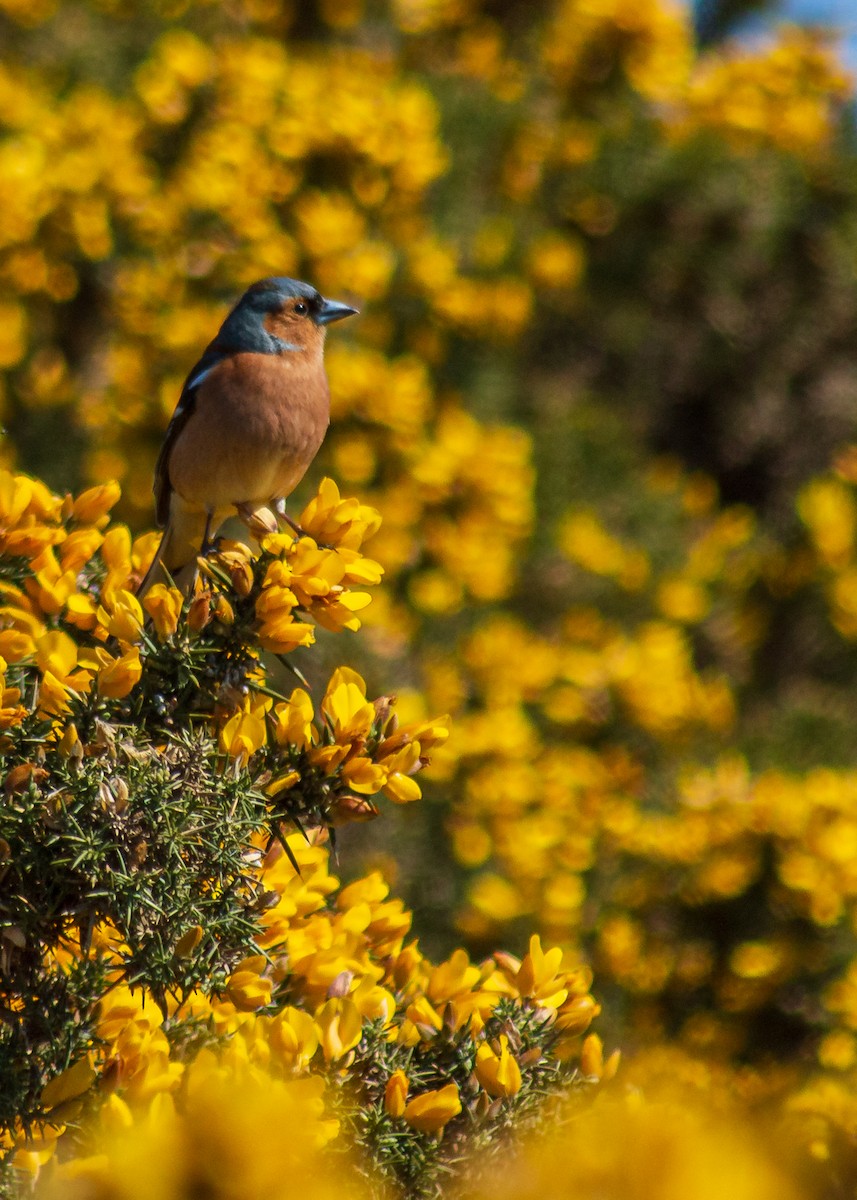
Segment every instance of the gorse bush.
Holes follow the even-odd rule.
[[[377,582],[381,569],[359,549],[378,516],[325,481],[302,515],[302,535],[269,534],[256,555],[241,543],[224,542],[201,563],[201,584],[187,600],[176,589],[156,584],[140,606],[133,592],[154,544],[106,521],[119,492],[110,485],[64,500],[22,475],[0,479],[4,497],[2,818],[3,1006],[0,1059],[4,1083],[1,1117],[12,1170],[41,1164],[56,1147],[60,1178],[88,1178],[84,1156],[100,1120],[130,1124],[175,1095],[180,1120],[197,1126],[201,1091],[229,1085],[231,1060],[266,1104],[320,1103],[327,1080],[330,1116],[317,1124],[322,1145],[335,1136],[339,1121],[365,1153],[365,1170],[431,1195],[439,1171],[471,1149],[489,1147],[511,1118],[580,1073],[569,1058],[596,1012],[589,971],[533,940],[524,962],[505,954],[476,966],[462,950],[435,966],[407,941],[411,918],[377,873],[338,891],[325,846],[337,825],[378,815],[375,797],[408,804],[421,796],[415,776],[448,733],[446,718],[399,722],[393,696],[370,701],[360,675],[339,667],[315,703],[305,686],[278,694],[258,654],[263,647],[290,663],[294,648],[314,642],[316,626],[355,629],[369,596],[352,585]],[[587,1077],[606,1073],[596,1038],[583,1045]],[[450,1126],[443,1150],[429,1135]]]

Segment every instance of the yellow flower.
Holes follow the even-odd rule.
[[[48,1113],[69,1101],[80,1097],[89,1089],[96,1078],[96,1073],[92,1066],[89,1056],[85,1056],[50,1081],[42,1091],[40,1099],[41,1107]]]
[[[105,532],[100,554],[108,568],[111,578],[127,577],[131,571],[133,555],[130,533],[126,527],[119,525],[112,527]],[[139,549],[141,543],[149,551],[144,561],[138,558],[133,564],[140,570],[145,566],[147,567],[159,540],[157,532],[143,536],[134,543],[134,548]]]
[[[348,997],[333,997],[324,1004],[316,1015],[316,1022],[320,1031],[322,1049],[326,1062],[335,1061],[343,1057],[358,1044],[362,1033],[362,1019],[354,1002]]]
[[[336,551],[319,547],[311,538],[302,537],[288,548],[290,578],[289,584],[299,604],[308,609],[312,608],[314,601],[328,596],[333,588],[340,584],[344,571],[344,566]],[[279,564],[274,562],[269,569],[269,576]]]
[[[773,944],[757,941],[741,943],[732,950],[729,964],[732,971],[741,978],[752,979],[765,978],[774,974],[783,967],[783,953],[781,948]],[[842,830],[837,833],[842,837]]]
[[[373,905],[371,909],[371,920],[367,932],[372,939],[378,953],[383,954],[396,954],[401,947],[402,941],[410,930],[412,923],[412,916],[400,899],[394,899],[385,903]]]
[[[528,269],[536,283],[549,288],[573,288],[579,283],[585,264],[585,254],[581,243],[554,232],[541,234],[531,245],[528,254]]]
[[[106,595],[102,592],[102,604],[97,611],[98,622],[106,629],[108,635],[116,638],[125,646],[139,641],[142,635],[143,610],[135,594],[122,588]]]
[[[80,571],[93,557],[103,542],[103,536],[96,528],[85,528],[71,531],[59,547],[59,554],[62,571]]]
[[[426,1092],[413,1098],[405,1107],[402,1115],[405,1121],[413,1128],[423,1133],[434,1133],[443,1129],[446,1124],[462,1110],[458,1089],[453,1082],[442,1088]]]
[[[370,975],[366,975],[349,996],[363,1019],[368,1020],[382,1020],[386,1026],[391,1022],[396,1010],[396,1002],[392,993],[385,988],[375,983]]]
[[[370,603],[371,597],[365,593],[349,591],[345,585],[351,577],[375,580],[380,578],[380,567],[372,561],[349,555],[348,561],[337,551],[319,547],[310,537],[303,537],[285,548],[289,561],[288,581],[294,598],[300,606],[311,612],[315,620],[326,629],[335,632],[345,628],[356,631],[360,626],[360,621],[354,614]],[[272,563],[268,575],[276,568],[286,568],[284,563]],[[268,538],[265,544],[270,547],[274,539]]]
[[[538,935],[530,937],[529,950],[521,965],[516,977],[515,982],[521,996],[536,1000],[540,1006],[558,1008],[565,1000],[568,994],[565,977],[560,974],[563,956],[562,950],[556,947],[546,952],[542,950],[541,941]]]
[[[327,774],[332,774],[350,753],[350,745],[327,745],[313,747],[309,753],[309,760],[311,764],[320,768]]]
[[[441,1004],[452,997],[471,990],[480,980],[480,969],[471,963],[467,953],[461,949],[457,949],[447,961],[436,966],[431,972],[426,991],[429,998],[434,1004]]]
[[[98,624],[98,602],[92,597],[83,593],[74,593],[68,598],[64,614],[64,620],[75,627],[87,632],[91,632],[95,630]]]
[[[207,590],[194,595],[189,601],[187,617],[187,624],[190,631],[197,634],[209,624],[213,616],[226,627],[234,623],[234,610],[222,593],[218,593],[213,597]]]
[[[409,803],[421,798],[421,789],[411,775],[420,768],[420,744],[412,741],[396,753],[382,759],[383,765],[388,774],[383,787],[384,795],[396,803]]]
[[[809,529],[817,550],[824,562],[831,567],[843,567],[852,555],[857,527],[857,502],[852,488],[836,478],[816,478],[805,486],[798,496],[797,509],[800,516]]]
[[[305,1070],[319,1046],[319,1032],[316,1023],[308,1013],[291,1006],[286,1006],[271,1020],[268,1033],[270,1043],[286,1065],[295,1070]]]
[[[342,888],[339,892],[336,899],[336,907],[341,910],[347,910],[359,904],[367,904],[372,907],[383,902],[389,894],[390,888],[380,872],[376,870],[365,876],[358,879]]]
[[[39,696],[39,711],[44,714],[57,715],[67,709],[69,691],[88,692],[91,682],[91,675],[89,671],[78,668],[78,654],[76,646],[70,637],[61,631],[52,631],[43,635],[38,641],[36,651],[36,661],[43,675]]]
[[[443,1027],[443,1022],[441,1016],[428,998],[424,995],[418,995],[408,1006],[406,1010],[407,1021],[411,1023],[416,1029],[418,1036],[426,1040],[431,1040]]]
[[[623,587],[630,591],[636,591],[644,584],[649,572],[648,562],[636,548],[628,548],[606,531],[595,513],[582,510],[569,514],[560,532],[560,546],[569,558],[590,573],[616,578]]]
[[[130,1103],[146,1103],[154,1096],[172,1091],[183,1074],[183,1064],[170,1060],[170,1046],[162,1029],[163,1017],[158,1007],[143,989],[133,990],[121,985],[110,990],[100,1003],[98,1011],[98,1034],[109,1046],[109,1056],[121,1060],[123,1098]]]
[[[837,1030],[826,1035],[819,1044],[817,1053],[819,1062],[822,1066],[835,1070],[845,1071],[853,1067],[857,1058],[857,1048],[853,1034],[845,1030]]]
[[[600,1011],[600,1007],[591,995],[574,996],[559,1007],[555,1028],[569,1036],[578,1035],[586,1030],[594,1018]]]
[[[225,722],[220,731],[220,749],[232,758],[245,762],[266,743],[267,733],[263,711],[252,711],[248,708],[237,712]]]
[[[342,499],[337,484],[326,476],[321,482],[317,493],[302,512],[298,522],[301,528],[317,542],[355,551],[380,527],[381,517],[377,510],[361,503],[355,499]]]
[[[584,1075],[602,1082],[607,1082],[616,1075],[620,1059],[620,1052],[616,1049],[605,1062],[603,1051],[603,1044],[598,1034],[592,1033],[585,1038],[581,1051],[580,1060],[580,1069]]]
[[[98,664],[97,689],[99,694],[107,698],[119,699],[127,696],[140,680],[142,673],[142,664],[139,648],[133,646],[118,657],[114,657],[102,648],[96,648],[93,653]]]
[[[780,35],[763,51],[742,52],[737,49],[701,58],[686,93],[685,110],[673,115],[672,127],[679,135],[693,133],[699,128],[719,131],[727,141],[741,148],[752,148],[761,143],[779,146],[799,156],[815,158],[827,147],[834,133],[839,105],[850,89],[850,82],[833,50],[819,34],[784,26]]]
[[[312,721],[314,714],[312,700],[303,688],[295,688],[287,701],[279,703],[272,710],[276,721],[275,728],[275,738],[279,746],[292,745],[299,749],[304,749],[312,743]]]
[[[0,526],[7,528],[12,528],[16,527],[24,515],[31,501],[33,493],[33,481],[22,475],[17,476],[6,470],[0,470]]]
[[[390,1077],[385,1087],[384,1104],[386,1112],[393,1118],[399,1118],[404,1114],[406,1106],[406,1100],[409,1088],[409,1081],[403,1070],[396,1070]]]
[[[49,493],[42,483],[24,476],[15,476],[6,471],[0,471],[0,552],[12,556],[36,557],[65,535],[60,531],[45,522],[57,520],[60,502]]]
[[[449,736],[450,716],[448,714],[429,720],[416,721],[401,725],[379,745],[378,755],[383,758],[399,751],[410,742],[418,742],[422,752],[429,750],[434,746],[443,744]]]
[[[10,1165],[34,1179],[38,1176],[42,1167],[54,1157],[58,1140],[66,1130],[64,1124],[46,1123],[42,1128],[31,1128],[30,1133],[25,1133],[23,1129],[16,1131],[15,1135],[5,1135],[3,1149],[13,1149],[11,1156],[5,1159]]]
[[[262,954],[245,958],[234,969],[227,984],[226,995],[238,1011],[254,1011],[270,1003],[273,985],[271,979],[264,977],[262,973],[268,966],[267,959]]]
[[[98,1037],[108,1043],[113,1043],[129,1024],[142,1022],[147,1025],[161,1026],[163,1020],[160,1010],[147,999],[146,994],[142,989],[133,990],[124,985],[119,985],[108,990],[99,1003],[97,1011],[98,1022],[97,1027]]]
[[[361,611],[371,603],[371,596],[367,593],[332,588],[327,596],[310,606],[312,613],[319,625],[331,632],[338,632],[344,629],[355,632],[361,628],[361,622],[355,614]]]
[[[262,648],[278,654],[286,654],[299,645],[308,645],[314,643],[314,632],[311,626],[296,620],[291,612],[298,601],[293,591],[277,582],[278,570],[285,565],[275,561],[269,566],[262,592],[257,599],[255,610],[259,624],[258,637]]]
[[[688,624],[697,624],[706,617],[710,608],[710,597],[704,588],[692,580],[677,575],[663,577],[657,589],[657,606],[663,614],[672,620]]]
[[[364,755],[357,755],[346,762],[341,771],[341,777],[345,784],[355,792],[371,795],[377,792],[387,782],[387,772],[385,768],[374,763]]]
[[[504,1033],[499,1040],[499,1051],[495,1051],[488,1042],[481,1043],[477,1049],[476,1057],[475,1074],[482,1087],[492,1096],[506,1098],[516,1094],[520,1089],[522,1081],[519,1065],[508,1049],[508,1038]]]
[[[424,975],[425,961],[416,944],[414,943],[405,947],[397,954],[393,969],[393,978],[398,989],[411,991],[420,984]]]
[[[75,499],[72,513],[74,520],[84,524],[92,525],[101,524],[109,510],[116,504],[120,496],[120,486],[114,479],[106,483],[92,487],[83,492]]]
[[[150,588],[143,601],[143,606],[153,621],[159,639],[164,642],[176,632],[184,598],[177,589],[158,582]]]
[[[0,632],[0,654],[6,662],[16,663],[35,654],[36,646],[34,637],[30,634],[17,629],[5,629]]]
[[[366,687],[362,677],[349,668],[338,668],[331,677],[321,705],[322,712],[327,719],[337,743],[341,745],[367,736],[375,719],[375,707],[366,701]]]
[[[290,770],[283,774],[274,777],[265,787],[265,792],[267,796],[273,798],[281,794],[282,792],[290,790],[301,778],[300,772],[296,770]]]
[[[0,656],[0,729],[5,729],[21,722],[27,714],[27,710],[19,704],[21,694],[20,689],[7,687],[5,673],[7,665],[4,659]]]
[[[99,1107],[96,1124],[85,1129],[86,1145],[93,1145],[97,1153],[68,1159],[50,1180],[48,1195],[55,1198],[71,1194],[108,1195],[118,1188],[129,1198],[181,1196],[194,1180],[215,1196],[229,1194],[238,1179],[241,1195],[285,1200],[293,1194],[297,1179],[307,1200],[328,1200],[337,1195],[364,1196],[351,1171],[326,1149],[339,1132],[339,1122],[325,1116],[324,1083],[320,1078],[275,1079],[254,1064],[241,1049],[243,1039],[236,1036],[218,1056],[209,1048],[198,1053],[184,1070],[180,1102],[162,1094],[138,1108],[110,1097]],[[299,1131],[275,1156],[258,1154],[258,1132],[271,1122],[278,1128]]]
[[[711,1069],[703,1072],[713,1093],[706,1096],[701,1083],[694,1089],[686,1078],[684,1093],[676,1079],[669,1091],[655,1079],[644,1095],[635,1087],[619,1098],[606,1095],[593,1104],[583,1106],[570,1097],[553,1120],[543,1122],[532,1136],[516,1146],[513,1159],[502,1159],[473,1190],[474,1200],[533,1200],[537,1197],[575,1196],[605,1200],[665,1200],[686,1197],[705,1200],[807,1200],[814,1188],[804,1186],[792,1154],[780,1151],[782,1162],[776,1163],[771,1138],[761,1119],[757,1125],[750,1112],[717,1098]],[[817,1137],[826,1127],[826,1121],[815,1124],[813,1114],[802,1112],[796,1116],[802,1133]],[[843,1095],[836,1106],[853,1120],[852,1102]],[[823,1164],[813,1162],[813,1175]]]
[[[58,615],[63,609],[70,596],[76,591],[77,581],[77,570],[63,570],[51,546],[41,552],[32,562],[34,577],[26,579],[25,586],[28,594],[43,613],[52,616]]]
[[[383,567],[377,562],[355,551],[340,547],[337,550],[337,554],[344,568],[342,582],[346,584],[357,584],[367,586],[376,585],[380,583],[384,573]]]

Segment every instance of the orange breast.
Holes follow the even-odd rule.
[[[171,484],[187,504],[220,511],[237,503],[263,503],[288,495],[299,482],[320,447],[329,422],[329,392],[321,356],[291,351],[283,355],[237,354],[216,367],[198,388],[195,410],[171,453],[169,468]]]

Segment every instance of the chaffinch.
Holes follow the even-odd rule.
[[[254,283],[243,295],[186,379],[156,464],[154,488],[157,520],[164,533],[154,559],[137,592],[142,597],[154,583],[172,577],[183,590],[190,590],[197,558],[229,515],[236,511],[253,526],[254,512],[269,505],[278,507],[299,483],[322,443],[329,421],[329,389],[322,358],[327,325],[358,312],[348,305],[323,298],[312,285],[277,276]]]

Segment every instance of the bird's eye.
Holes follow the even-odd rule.
[[[306,315],[308,311],[308,306],[305,302],[297,301],[294,306],[294,312],[298,315]]]

